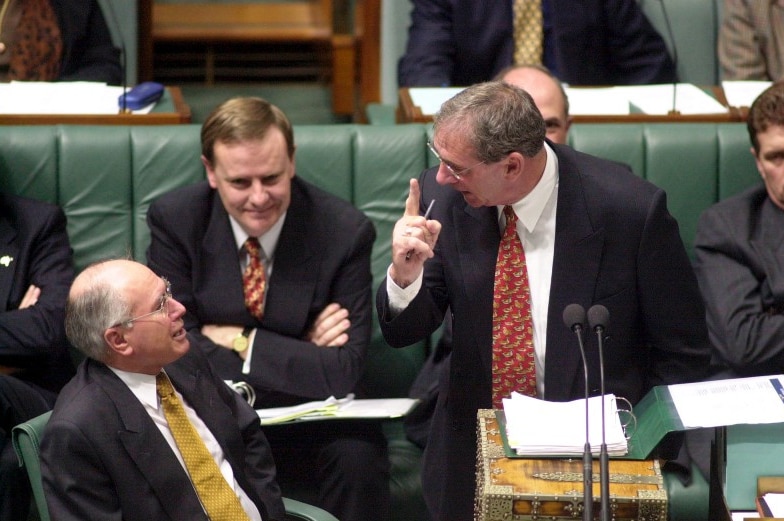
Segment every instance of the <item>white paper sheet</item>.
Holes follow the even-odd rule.
[[[688,384],[670,385],[668,389],[681,421],[686,429],[694,428],[724,426],[742,424],[763,424],[784,422],[784,386],[781,375],[733,379]]]
[[[118,98],[124,92],[121,86],[108,86],[104,83],[92,82],[26,82],[14,81],[9,83],[0,83],[0,114],[28,114],[33,115],[50,114],[109,115],[118,114],[119,110]],[[142,109],[133,111],[134,114],[148,114],[155,105],[154,103]]]
[[[681,83],[676,85],[670,84],[635,86],[618,86],[613,88],[617,95],[628,100],[630,104],[636,107],[645,114],[654,115],[666,115],[675,108],[681,115],[716,114],[723,114],[728,112],[728,108],[723,105],[695,85]]]
[[[381,419],[402,417],[409,412],[418,400],[407,398],[381,399],[354,399],[354,395],[350,394],[346,397],[341,399],[331,397],[323,401],[313,401],[290,407],[284,407],[261,409],[257,409],[262,425],[266,425],[294,421],[303,421],[345,419]]]
[[[729,105],[735,107],[750,107],[753,101],[767,88],[773,84],[769,81],[723,81],[722,86],[726,98]]]

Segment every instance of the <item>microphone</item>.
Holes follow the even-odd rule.
[[[583,474],[584,496],[583,521],[593,521],[593,494],[592,475],[593,471],[592,456],[589,432],[589,392],[588,369],[587,360],[585,354],[583,338],[583,328],[586,314],[584,309],[581,305],[574,303],[566,306],[563,313],[563,318],[565,325],[575,333],[577,337],[583,363],[585,384],[585,418],[586,440],[584,448],[583,463]]]
[[[666,8],[664,0],[660,0],[661,9],[668,36],[672,46],[672,54],[673,62],[676,73],[676,77],[673,83],[673,88],[672,109],[668,115],[678,115],[681,113],[677,108],[677,102],[676,98],[677,94],[677,85],[678,81],[677,76],[678,60],[677,49],[677,45]]]
[[[111,16],[111,21],[112,25],[117,32],[120,47],[121,59],[122,89],[122,95],[119,100],[120,106],[119,114],[131,113],[127,106],[126,96],[125,95],[128,89],[127,82],[127,52],[122,32],[122,28],[118,21],[117,15],[111,2],[105,2],[106,5]]]
[[[603,354],[603,340],[604,332],[609,322],[609,312],[606,307],[599,305],[594,305],[588,311],[587,315],[589,327],[596,332],[598,341],[600,372],[601,412],[602,432],[602,440],[600,452],[600,489],[601,521],[610,521],[609,502],[609,459],[606,442],[605,433],[605,384]]]

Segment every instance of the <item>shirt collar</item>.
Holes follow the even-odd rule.
[[[544,209],[548,202],[557,183],[558,173],[558,160],[552,148],[545,141],[544,146],[546,153],[546,162],[542,177],[530,193],[520,200],[512,204],[512,206],[519,221],[525,228],[528,232],[532,232],[541,216]],[[499,216],[502,214],[504,206],[498,206]]]
[[[272,227],[258,239],[267,259],[272,261],[287,213],[284,213]],[[229,216],[231,226],[236,245],[238,251],[242,249],[246,240],[249,236],[235,219],[231,216]]]
[[[152,375],[124,371],[113,367],[109,367],[129,388],[134,395],[144,404],[156,409],[158,408],[158,398],[156,380],[156,376]]]

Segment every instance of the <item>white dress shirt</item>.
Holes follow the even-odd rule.
[[[522,199],[516,202],[512,206],[518,218],[516,228],[525,252],[531,296],[531,304],[537,380],[537,391],[540,397],[544,395],[544,378],[548,311],[554,253],[556,215],[558,187],[558,160],[553,150],[545,142],[546,162],[542,177],[532,191]],[[405,288],[400,288],[387,273],[386,286],[390,307],[394,314],[406,308],[420,290],[423,279],[422,272],[414,282]],[[503,215],[503,206],[498,206],[499,224],[500,234],[505,227],[505,219]]]

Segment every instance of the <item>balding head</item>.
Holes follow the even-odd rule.
[[[545,121],[547,136],[551,141],[562,144],[566,143],[571,120],[568,114],[568,99],[559,80],[552,75],[547,69],[539,66],[511,66],[498,74],[497,79],[524,89],[530,94],[541,113]]]

